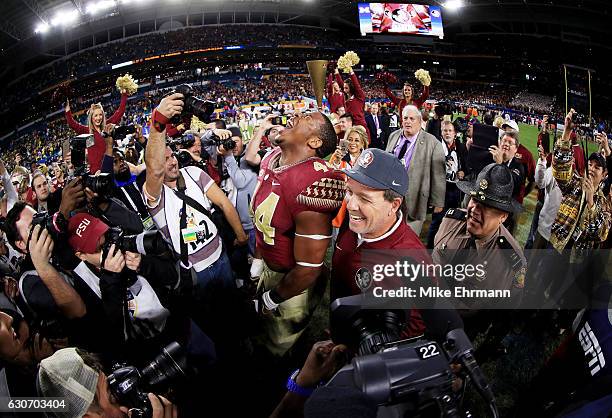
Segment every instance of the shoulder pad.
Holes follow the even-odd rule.
[[[311,185],[308,186],[297,195],[296,199],[298,203],[306,206],[316,211],[334,210],[339,208],[344,200],[345,190],[345,184],[344,179],[324,177],[314,181]]]
[[[452,209],[448,209],[445,215],[446,218],[450,218],[462,221],[467,219],[467,212],[457,208],[450,208]]]

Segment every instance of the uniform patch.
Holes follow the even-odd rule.
[[[459,220],[465,220],[467,217],[467,212],[464,211],[459,209],[453,208],[449,209],[448,209],[445,215],[445,217],[454,219]]]
[[[513,280],[513,287],[521,289],[523,289],[525,285],[525,281],[526,269],[527,268],[523,267],[517,272]]]
[[[366,291],[370,287],[372,283],[372,274],[367,268],[363,267],[358,269],[355,275],[355,283],[362,291]]]
[[[297,202],[315,210],[328,209],[336,209],[340,207],[344,198],[345,192],[345,183],[343,180],[331,178],[322,178],[314,182],[300,193],[296,198]]]
[[[371,151],[368,150],[364,150],[358,159],[357,163],[361,166],[361,167],[366,168],[373,162],[374,158],[374,156]]]

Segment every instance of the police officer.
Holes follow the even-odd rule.
[[[459,209],[449,209],[446,214],[434,239],[434,250],[432,256],[436,264],[450,264],[481,265],[485,274],[472,274],[461,282],[449,283],[451,287],[459,285],[471,289],[496,290],[509,290],[511,297],[506,299],[493,298],[486,301],[495,303],[498,308],[500,302],[505,302],[507,307],[517,307],[524,287],[526,260],[520,246],[503,224],[507,217],[523,209],[512,197],[514,185],[511,170],[504,164],[492,163],[483,168],[474,182],[464,181],[457,183],[458,188],[469,196],[467,211]],[[466,319],[466,330],[473,338],[480,329],[489,325],[493,317],[489,312]],[[487,305],[471,305],[472,307],[481,308]],[[466,300],[468,306],[476,300]]]

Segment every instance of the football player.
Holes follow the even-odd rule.
[[[334,151],[336,146],[336,135],[332,124],[328,118],[319,112],[295,114],[275,142],[279,145],[262,162],[257,186],[252,199],[252,204],[258,252],[263,257],[263,270],[260,275],[257,305],[258,310],[264,314],[264,344],[272,354],[282,355],[292,346],[305,328],[325,289],[328,270],[324,265],[325,254],[332,236],[331,222],[344,197],[344,180],[341,174],[335,172],[322,158]]]

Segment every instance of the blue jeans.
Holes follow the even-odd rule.
[[[236,286],[229,260],[225,251],[224,250],[218,260],[202,271],[196,273],[197,280],[196,287],[196,299],[201,299],[214,289],[228,289],[235,288]]]

